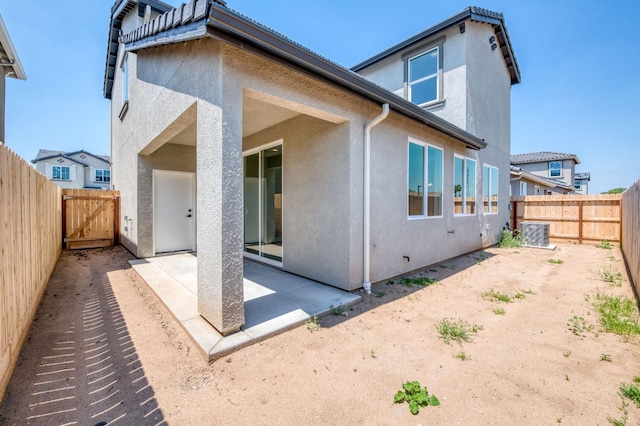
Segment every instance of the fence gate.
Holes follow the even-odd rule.
[[[62,222],[63,244],[65,249],[75,249],[107,247],[119,244],[119,191],[107,190],[65,189],[62,192]]]

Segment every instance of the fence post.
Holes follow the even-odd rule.
[[[579,224],[578,235],[578,240],[579,244],[582,244],[583,240],[583,201],[579,201],[578,203],[579,209],[578,226]]]
[[[516,200],[514,200],[513,207],[513,230],[514,232],[517,228],[517,213],[518,201]]]
[[[61,195],[62,200],[61,203],[61,213],[62,219],[61,217],[62,234],[61,232],[62,238],[62,248],[66,250],[66,205],[65,194]]]

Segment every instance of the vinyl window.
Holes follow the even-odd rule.
[[[499,184],[499,171],[496,167],[484,164],[483,169],[483,212],[486,214],[493,214],[498,213],[498,206],[499,196],[498,192]]]
[[[417,141],[413,140],[408,143],[408,215],[410,218],[431,217],[438,217],[442,216],[443,151],[439,148]]]
[[[468,158],[455,155],[454,160],[454,214],[459,215],[471,215],[476,214],[476,161]]]
[[[552,177],[562,177],[562,162],[560,161],[551,161],[553,162],[549,162],[549,176]]]
[[[96,169],[95,172],[95,182],[103,182],[105,183],[110,182],[110,170],[102,169]]]
[[[407,81],[408,89],[408,99],[413,103],[419,105],[423,105],[441,98],[440,94],[439,77],[440,62],[439,47],[436,47],[425,52],[419,54],[408,59],[408,77]]]
[[[70,168],[67,166],[52,166],[51,168],[51,172],[52,180],[70,180]]]

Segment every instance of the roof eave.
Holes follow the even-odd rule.
[[[26,80],[26,75],[11,39],[7,29],[1,16],[0,17],[0,44],[4,50],[10,62],[10,64],[0,66],[0,67],[9,66],[14,71],[11,73],[3,73],[10,77],[22,80]]]
[[[382,104],[388,103],[391,109],[424,123],[448,135],[465,143],[469,148],[478,150],[486,147],[487,143],[483,140],[434,115],[396,95],[370,82],[355,72],[351,72],[319,56],[315,55],[298,45],[274,34],[254,22],[234,13],[230,10],[212,3],[207,24],[210,29],[209,34],[231,42],[233,38],[238,40],[237,46],[253,51],[262,50],[295,66],[299,69],[309,72],[369,98]],[[232,35],[231,39],[225,35]]]

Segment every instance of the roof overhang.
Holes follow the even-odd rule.
[[[515,180],[520,179],[526,179],[535,183],[538,183],[545,186],[557,188],[568,191],[575,191],[572,187],[561,182],[539,176],[518,167],[510,166],[510,174],[516,177]]]
[[[469,148],[477,150],[485,148],[487,144],[484,140],[456,126],[441,118],[369,81],[362,76],[319,55],[278,33],[254,21],[215,2],[210,2],[208,14],[204,18],[195,20],[199,15],[194,14],[192,21],[175,27],[171,26],[162,31],[155,31],[156,23],[151,23],[123,37],[126,51],[135,51],[159,45],[204,37],[211,37],[222,40],[235,46],[297,70],[313,78],[328,82],[380,104],[388,103],[391,109],[440,131],[462,142]]]
[[[0,65],[4,70],[4,74],[5,76],[22,80],[26,80],[26,75],[16,51],[3,20],[0,15]]]
[[[357,72],[399,51],[452,26],[460,24],[468,20],[485,23],[492,26],[496,35],[497,43],[500,48],[502,54],[506,65],[511,77],[511,85],[521,83],[520,71],[508,33],[503,14],[477,7],[471,6],[461,12],[427,29],[356,65],[351,68],[353,71]]]

